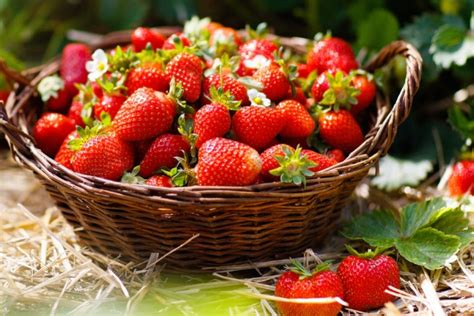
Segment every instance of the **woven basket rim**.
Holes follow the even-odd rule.
[[[398,97],[394,107],[390,108],[387,97],[378,90],[377,95],[377,106],[372,106],[371,111],[377,111],[375,118],[376,124],[365,134],[363,143],[347,156],[345,160],[317,173],[308,179],[306,187],[279,182],[262,183],[246,186],[191,186],[166,188],[144,185],[128,184],[80,174],[66,168],[49,157],[36,147],[28,134],[28,126],[26,116],[32,114],[17,108],[20,102],[27,103],[34,93],[35,87],[40,79],[57,71],[59,66],[58,58],[41,66],[23,72],[24,76],[33,77],[30,85],[21,87],[19,83],[7,102],[6,111],[10,117],[6,116],[3,121],[0,112],[0,127],[5,133],[15,156],[20,156],[22,161],[37,171],[46,169],[58,177],[87,189],[115,192],[120,194],[131,193],[145,196],[150,199],[150,191],[154,194],[171,194],[182,195],[196,198],[208,194],[226,195],[228,193],[237,195],[270,193],[280,196],[287,193],[310,192],[314,186],[326,182],[330,182],[350,177],[351,171],[357,170],[357,167],[385,155],[393,141],[397,128],[406,118],[410,110],[414,95],[419,87],[422,60],[419,54],[413,46],[403,41],[396,41],[387,46],[374,58],[368,64],[365,69],[371,72],[385,65],[396,55],[400,54],[407,59],[407,72],[404,85]],[[91,43],[90,47],[108,47],[128,41],[130,31],[110,33],[95,43]],[[289,47],[300,52],[304,51],[310,40],[297,37],[278,37],[282,45]],[[172,27],[155,28],[165,34],[176,32],[177,28]],[[21,150],[22,147],[28,151],[25,155]],[[29,151],[31,158],[27,157]]]

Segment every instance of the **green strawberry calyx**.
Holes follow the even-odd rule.
[[[198,136],[194,131],[194,123],[193,119],[189,117],[184,113],[182,113],[178,118],[177,122],[178,124],[178,132],[186,139],[190,146],[190,150],[191,156],[194,160],[197,155],[197,151],[195,145]]]
[[[341,106],[349,109],[358,102],[356,97],[360,94],[360,90],[352,86],[352,82],[353,74],[346,75],[343,71],[338,71],[334,74],[329,73],[325,74],[329,84],[329,88],[324,92],[323,97],[319,104],[333,107],[337,111]]]
[[[251,39],[262,39],[266,37],[269,31],[267,23],[263,22],[261,23],[259,23],[255,29],[253,29],[248,25],[246,25],[245,29],[248,37]]]
[[[111,119],[110,115],[106,112],[102,112],[100,121],[94,120],[91,126],[86,126],[85,128],[77,127],[77,131],[79,135],[79,137],[69,141],[67,147],[73,151],[77,151],[81,150],[85,143],[94,138],[103,135],[107,135],[111,125]]]
[[[324,271],[326,271],[330,269],[331,261],[325,261],[319,264],[311,271],[305,267],[303,265],[301,262],[293,259],[291,260],[292,266],[288,267],[289,270],[299,275],[300,280],[311,277],[314,275]]]
[[[241,105],[241,101],[239,100],[235,100],[233,96],[230,92],[231,91],[224,91],[222,87],[222,82],[221,85],[218,89],[215,85],[211,86],[209,91],[210,93],[210,97],[206,96],[209,100],[209,101],[224,105],[228,110],[237,111]]]
[[[139,176],[140,168],[139,164],[138,166],[133,167],[132,171],[128,172],[125,172],[122,177],[121,180],[122,183],[135,184],[145,184],[145,180],[146,181],[143,177]]]
[[[351,246],[347,244],[345,246],[348,252],[352,255],[365,259],[372,259],[380,255],[380,254],[387,253],[386,249],[380,247],[376,247],[374,250],[370,249],[363,253],[359,252]]]
[[[286,183],[293,183],[297,185],[306,185],[306,178],[314,175],[314,173],[308,169],[315,167],[316,163],[310,160],[304,155],[300,154],[302,149],[299,145],[294,151],[288,146],[282,146],[282,150],[285,155],[275,155],[274,157],[280,165],[277,168],[270,170],[269,174],[276,176],[280,176],[280,181]]]
[[[174,157],[178,162],[177,166],[168,170],[166,169],[162,169],[161,172],[166,175],[170,177],[172,184],[176,187],[191,186],[196,184],[196,176],[194,171],[192,167],[191,168],[191,163],[187,154],[183,153],[184,157]],[[194,158],[191,159],[194,160]]]
[[[191,114],[194,113],[194,108],[190,105],[184,100],[182,99],[184,91],[184,90],[181,83],[176,81],[174,77],[172,77],[170,83],[170,87],[168,92],[168,96],[177,104],[177,108],[179,113],[187,113]]]

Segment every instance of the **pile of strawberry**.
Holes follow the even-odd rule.
[[[70,44],[63,50],[59,74],[44,78],[37,87],[47,110],[34,125],[33,135],[38,147],[61,164],[78,173],[107,179],[161,186],[207,185],[241,186],[274,181],[305,183],[306,178],[341,161],[363,142],[363,133],[357,116],[373,102],[376,90],[372,76],[359,69],[351,46],[342,39],[327,36],[313,43],[306,57],[297,55],[278,45],[278,40],[269,40],[262,27],[242,33],[209,20],[194,18],[185,24],[184,31],[166,38],[153,30],[141,27],[133,31],[130,45],[105,52],[99,49],[92,53],[83,44]]]

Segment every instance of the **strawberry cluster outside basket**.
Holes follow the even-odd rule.
[[[41,103],[34,88],[42,78],[58,71],[59,59],[20,74],[13,72],[0,62],[0,68],[8,78],[16,82],[14,91],[10,96],[3,110],[0,105],[0,128],[5,134],[15,159],[26,168],[32,170],[56,202],[66,219],[75,227],[83,227],[76,233],[85,245],[106,255],[136,261],[147,259],[150,253],[164,254],[180,245],[194,235],[200,235],[178,251],[167,257],[164,261],[176,267],[191,269],[207,266],[214,266],[250,260],[255,261],[299,255],[306,248],[320,243],[326,235],[334,230],[342,208],[357,185],[382,156],[386,154],[394,139],[398,127],[407,117],[420,82],[422,60],[418,52],[411,45],[401,41],[396,41],[385,47],[365,68],[371,72],[385,65],[398,54],[406,59],[406,79],[393,107],[389,103],[389,97],[377,92],[376,105],[370,108],[370,126],[363,143],[342,162],[326,170],[319,172],[309,179],[305,188],[290,184],[268,183],[242,187],[211,187],[197,186],[178,188],[162,188],[138,185],[131,185],[78,174],[65,168],[39,150],[30,136],[31,128],[40,113]],[[130,32],[108,34],[91,45],[93,49],[100,47],[105,48],[129,42]],[[281,44],[301,53],[305,52],[307,41],[300,38],[280,38]],[[166,36],[177,30],[172,28],[156,28]]]

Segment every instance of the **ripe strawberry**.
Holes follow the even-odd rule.
[[[278,49],[277,45],[273,42],[267,39],[252,39],[240,46],[239,51],[239,55],[244,59],[250,59],[258,55],[262,55],[273,61],[274,54]]]
[[[127,75],[127,78],[125,82],[125,86],[127,87],[127,92],[129,96],[134,92],[141,87],[146,87],[151,88],[157,91],[165,92],[169,87],[169,78],[162,69],[162,65],[155,63],[146,63],[130,70]]]
[[[341,149],[344,153],[348,154],[360,145],[363,141],[363,136],[361,128],[350,112],[342,109],[338,111],[330,111],[322,114],[319,118],[319,132],[322,139],[325,143],[333,147]]]
[[[149,177],[156,171],[158,171],[163,168],[171,168],[177,165],[178,162],[175,157],[181,157],[184,153],[189,152],[190,146],[182,135],[164,134],[157,137],[153,142],[149,148],[140,164],[140,175],[144,177]]]
[[[62,111],[66,109],[70,104],[71,99],[69,94],[67,90],[66,89],[62,89],[57,92],[57,97],[53,97],[49,99],[48,100],[46,104],[48,110],[53,111]]]
[[[352,78],[352,85],[361,92],[356,96],[357,102],[351,109],[350,112],[355,116],[369,106],[375,97],[376,91],[376,87],[375,83],[366,76],[362,75],[357,75]]]
[[[0,102],[2,102],[2,101],[6,103],[7,100],[9,96],[10,92],[9,90],[0,90]]]
[[[302,149],[301,154],[305,156],[311,161],[315,163],[315,166],[309,169],[310,171],[315,172],[326,169],[333,165],[337,163],[337,161],[332,158],[329,157],[308,149]]]
[[[183,47],[187,47],[192,45],[189,39],[182,33],[175,33],[177,34],[173,34],[167,38],[163,45],[162,49],[165,50],[171,50],[176,48],[176,46],[175,41],[179,41]]]
[[[112,119],[114,118],[121,107],[127,98],[123,95],[119,93],[110,94],[104,93],[102,97],[98,100],[100,101],[94,105],[94,114],[95,118],[100,119],[102,112],[108,113]]]
[[[145,184],[158,187],[173,187],[173,185],[170,177],[162,175],[154,175],[145,181]]]
[[[247,88],[240,82],[234,78],[230,75],[226,74],[221,75],[216,73],[211,75],[203,80],[202,89],[202,94],[204,99],[206,96],[210,96],[210,89],[213,85],[217,89],[221,88],[224,92],[228,91],[233,97],[235,101],[241,101],[241,105],[244,106],[249,104],[249,101],[247,93]],[[207,100],[201,100],[205,102],[202,103],[207,102]]]
[[[195,55],[187,53],[180,53],[170,60],[166,67],[166,72],[169,78],[175,78],[176,82],[181,84],[183,88],[183,99],[192,103],[199,99],[201,92],[201,83],[203,72],[203,65],[201,59]]]
[[[352,85],[353,75],[348,75],[341,71],[335,71],[331,70],[321,74],[314,83],[311,90],[315,102],[325,105],[336,107],[343,106],[347,108],[352,108],[353,105],[357,104],[358,100],[357,98],[360,94],[360,90],[356,88]]]
[[[54,159],[59,163],[66,167],[67,168],[72,170],[72,160],[76,152],[73,150],[69,148],[69,143],[71,140],[79,138],[79,133],[75,130],[74,130],[65,138]]]
[[[307,64],[303,63],[299,63],[296,65],[297,67],[298,78],[302,78],[306,79],[310,73],[311,72],[309,69]]]
[[[135,161],[139,164],[143,159],[148,150],[155,139],[153,137],[152,139],[148,139],[140,141],[135,142],[133,143],[135,150],[135,156],[136,160]]]
[[[171,128],[176,111],[176,105],[174,100],[170,97],[161,92],[153,90],[149,88],[144,87],[137,90],[125,101],[112,122],[118,137],[127,141],[136,141],[143,140],[155,137],[166,132]]]
[[[209,41],[210,46],[222,46],[232,48],[234,49],[242,44],[242,40],[240,35],[235,29],[228,27],[222,27],[212,31]]]
[[[273,101],[277,102],[284,98],[290,88],[290,82],[285,74],[277,64],[271,64],[271,65],[261,68],[253,74],[254,79],[260,82],[263,86],[262,92],[269,98]]]
[[[307,271],[299,262],[294,269],[284,272],[279,278],[275,287],[275,295],[280,297],[289,298],[323,298],[338,297],[343,299],[344,295],[344,290],[339,276],[334,272],[328,270],[327,265],[323,264],[312,273]],[[285,302],[277,302],[277,306],[280,312],[284,316],[337,316],[341,309],[341,305],[337,302],[328,303],[312,304],[289,303]]]
[[[84,121],[81,115],[83,108],[83,104],[76,98],[74,98],[69,109],[68,114],[67,116],[74,121],[74,124],[78,126],[84,127],[85,125]]]
[[[282,112],[276,108],[270,107],[250,106],[240,108],[234,115],[232,121],[232,128],[237,140],[246,144],[258,150],[266,149],[270,143],[282,129],[285,122]]]
[[[260,157],[262,161],[262,166],[261,175],[264,181],[278,181],[280,178],[277,176],[270,174],[270,171],[279,167],[281,165],[275,157],[277,156],[284,157],[285,155],[285,150],[293,152],[296,150],[294,148],[288,145],[284,144],[277,144],[270,147],[261,153]]]
[[[195,144],[196,148],[200,148],[205,141],[217,137],[222,137],[230,130],[231,124],[231,117],[229,111],[225,105],[216,102],[212,102],[201,107],[196,113],[194,117],[194,133],[198,135]]]
[[[36,123],[33,129],[33,136],[38,147],[49,156],[55,156],[64,140],[75,128],[75,125],[73,120],[61,114],[57,113],[45,112]]]
[[[329,150],[326,155],[331,158],[335,160],[336,162],[340,162],[344,160],[345,158],[345,156],[342,150],[338,149],[331,149],[333,150]]]
[[[197,184],[204,186],[241,186],[250,185],[256,183],[259,174],[261,169],[262,162],[257,151],[250,147],[240,142],[222,138],[214,138],[204,143],[199,150],[198,155],[198,163],[196,167]]]
[[[64,82],[60,77],[56,75],[51,75],[43,78],[38,84],[37,89],[41,96],[42,101],[45,103],[49,111],[63,111],[70,105],[71,97],[67,89],[65,89]]]
[[[464,194],[470,191],[470,195],[474,195],[474,161],[464,160],[454,164],[452,173],[448,182],[448,186],[449,192],[451,196],[459,196]]]
[[[145,49],[148,43],[151,45],[154,50],[162,48],[164,43],[165,39],[161,34],[151,29],[143,27],[137,27],[133,32],[131,36],[131,40],[135,51],[139,52]]]
[[[300,87],[295,87],[295,95],[292,94],[291,87],[290,90],[289,90],[286,98],[289,99],[294,100],[298,102],[303,105],[306,105],[307,101],[307,99],[302,88]],[[305,107],[306,109],[306,106]]]
[[[309,52],[307,56],[307,65],[310,72],[316,70],[318,74],[320,74],[328,70],[341,70],[347,73],[354,69],[359,68],[353,51],[349,43],[341,39],[335,37],[331,37],[322,40],[315,43],[313,47]]]
[[[381,307],[387,302],[393,301],[395,297],[384,292],[390,286],[400,289],[400,276],[398,267],[396,261],[390,257],[382,254],[373,256],[367,255],[360,257],[355,255],[351,255],[345,258],[339,265],[337,272],[343,283],[345,294],[345,299],[350,308],[365,311]]]
[[[294,100],[286,100],[279,103],[277,107],[283,114],[284,120],[285,122],[283,127],[279,134],[284,137],[308,137],[314,131],[315,127],[315,123],[313,119],[306,109],[303,105]]]
[[[76,43],[72,43],[65,46],[62,53],[60,69],[60,73],[65,85],[65,89],[68,91],[70,96],[75,96],[78,91],[74,84],[78,83],[86,83],[88,74],[85,67],[86,62],[91,59],[91,53],[88,47],[83,44]]]
[[[112,180],[116,180],[120,179],[124,172],[132,168],[134,160],[133,153],[133,147],[128,143],[122,140],[112,133],[111,135],[102,135],[94,136],[84,142],[81,148],[76,153],[72,165],[74,171],[80,173]]]

